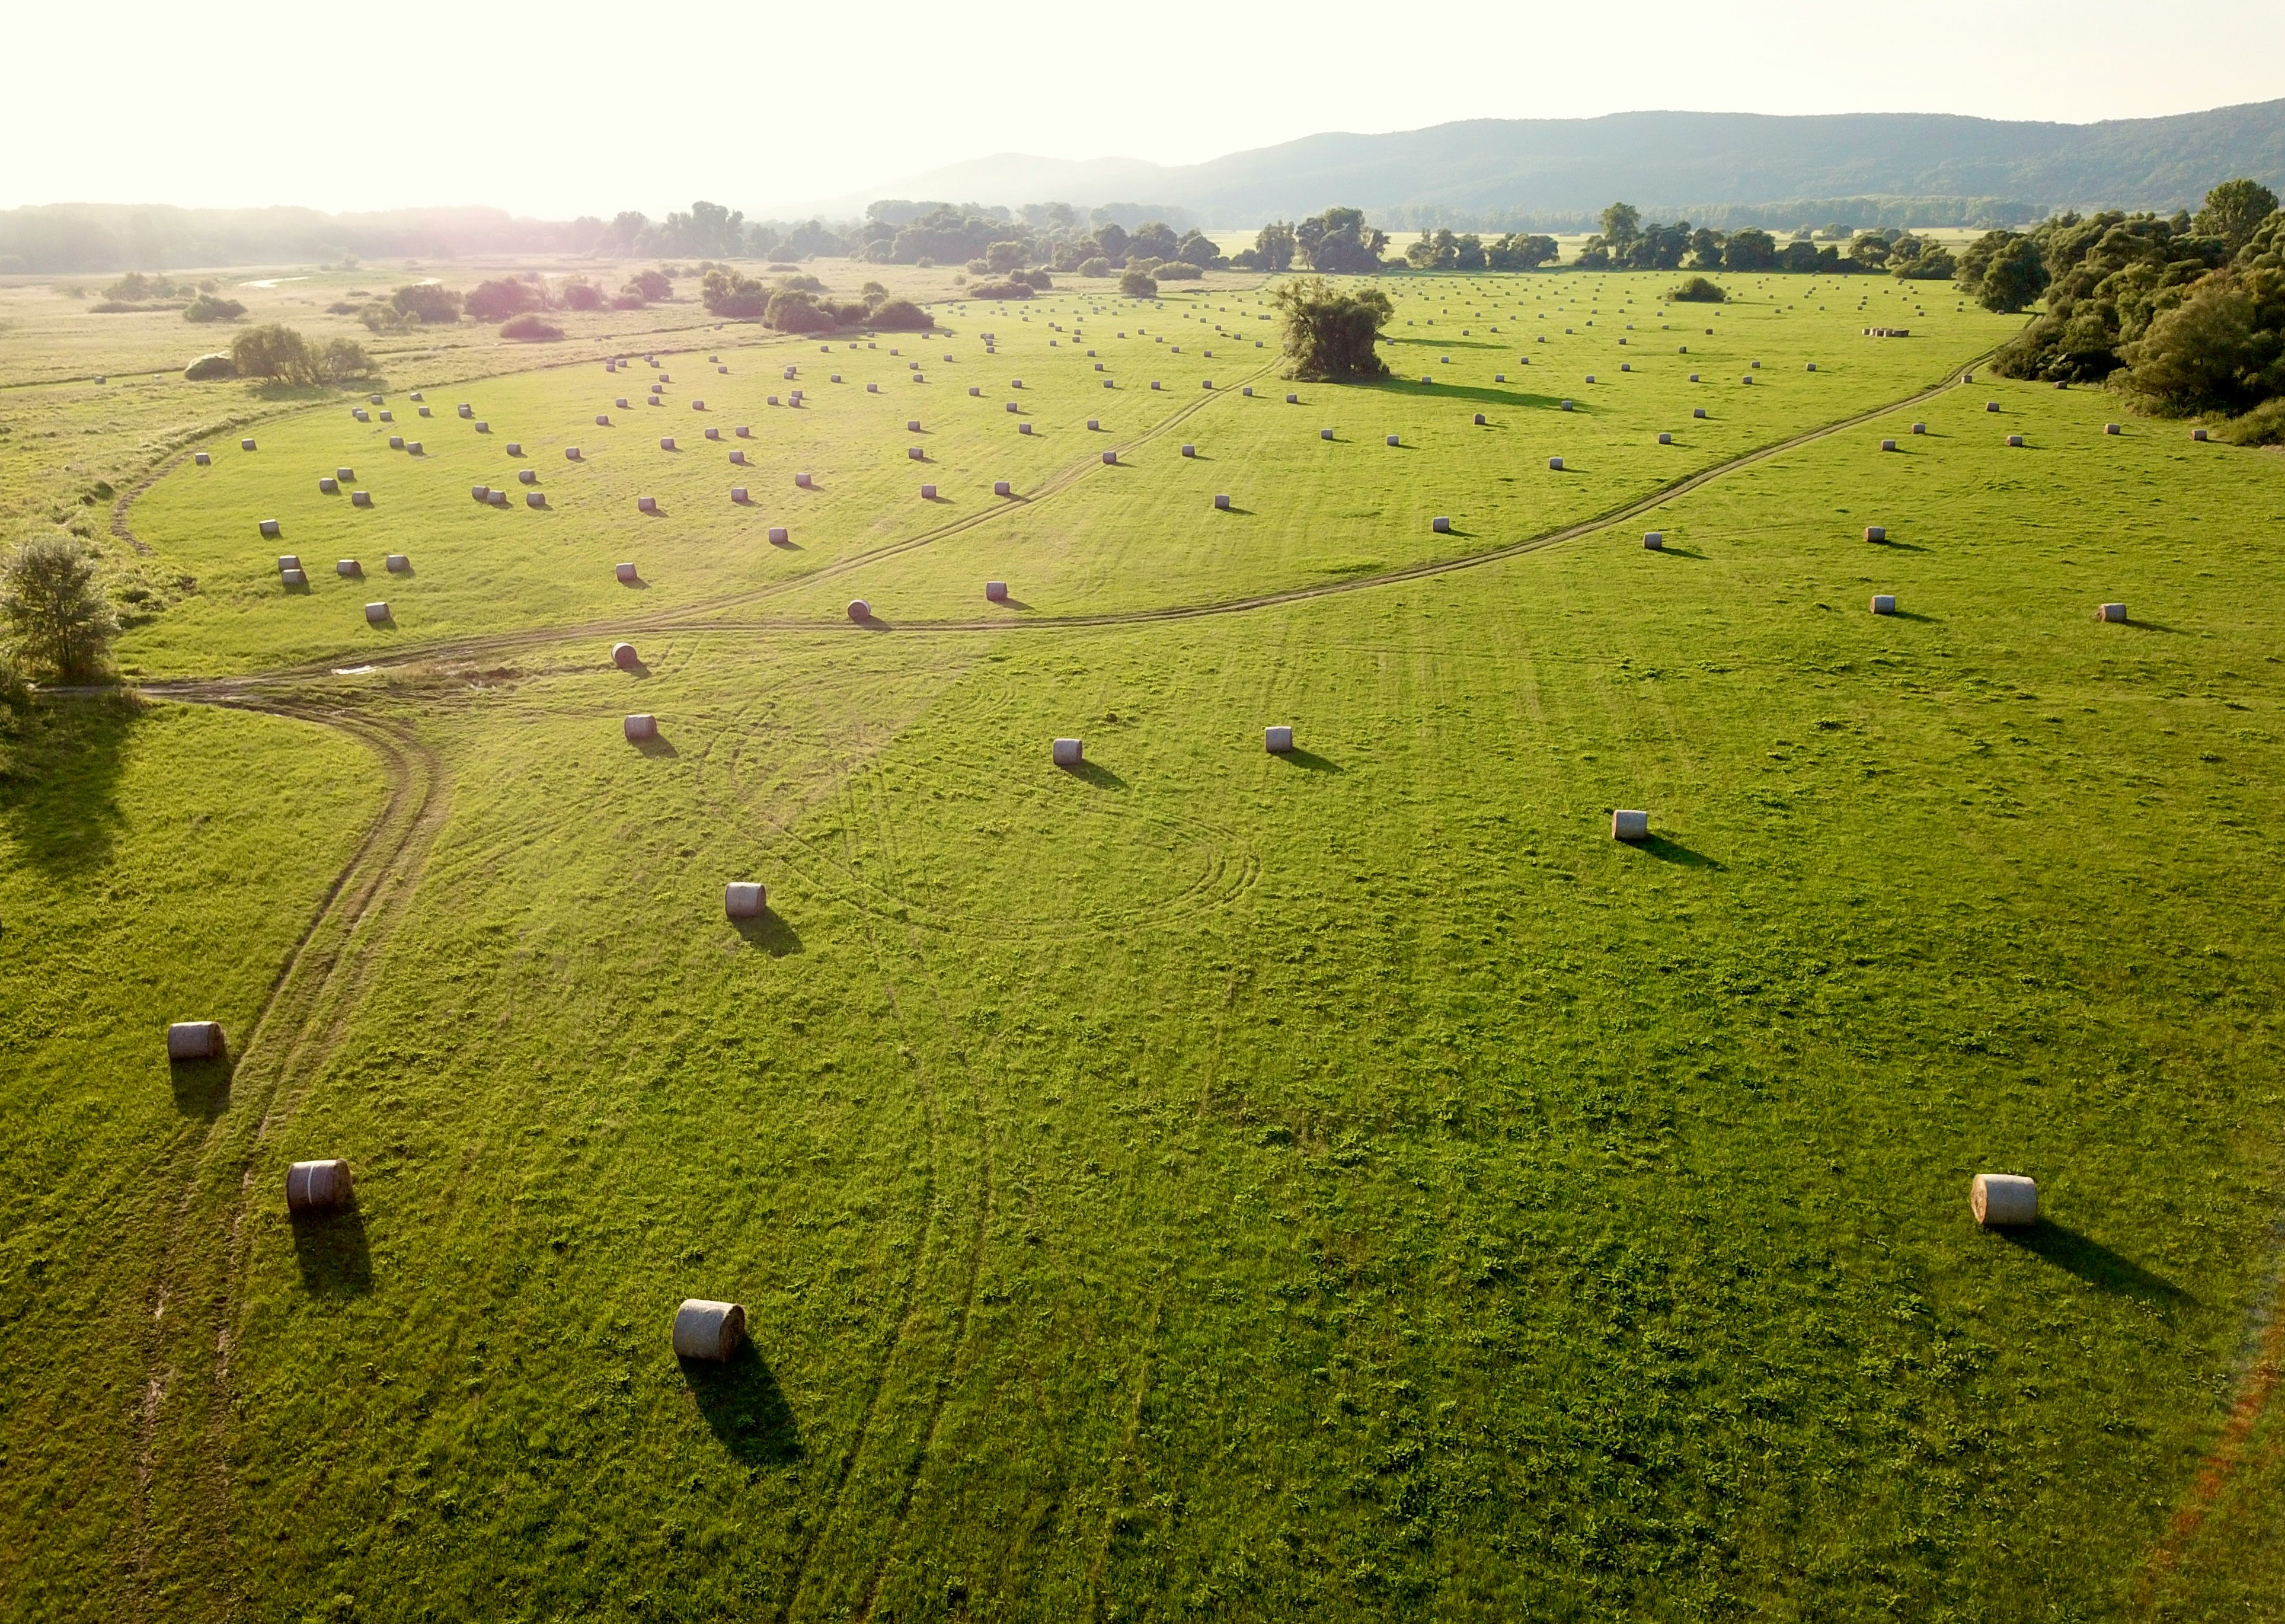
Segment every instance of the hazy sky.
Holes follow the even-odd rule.
[[[26,5],[4,30],[15,65],[0,96],[0,206],[71,200],[357,208],[479,201],[554,218],[637,208],[655,216],[701,196],[763,216],[777,206],[870,188],[946,163],[1005,151],[1185,163],[1326,129],[1383,131],[1471,117],[1568,117],[1648,108],[1766,112],[1921,111],[2075,122],[2161,114],[2285,97],[2285,0],[1447,0],[1433,4],[1229,1],[1192,7],[864,4],[646,5],[626,0],[363,6],[247,0],[218,8],[110,0],[99,5]]]

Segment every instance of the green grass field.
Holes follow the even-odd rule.
[[[353,422],[346,398],[153,453],[164,473],[124,512],[153,568],[197,583],[122,642],[160,691],[269,707],[48,701],[0,786],[8,1223],[0,1228],[0,1616],[572,1619],[2041,1619],[2264,1617],[2285,1462],[2271,1407],[2285,1125],[2276,1000],[2285,459],[2190,443],[2093,391],[1941,388],[2010,329],[1879,280],[1738,279],[1713,315],[1655,296],[1672,278],[1576,274],[1396,280],[1389,385],[1284,385],[1259,289],[1173,293],[1159,308],[1061,290],[1025,310],[938,307],[946,336],[872,349],[709,333],[659,352],[671,405],[640,400],[656,372],[593,354],[434,387],[411,365],[385,391],[399,422]],[[719,1370],[678,1364],[668,1322],[687,1296],[730,1298],[751,1318],[750,1352]],[[1966,1211],[1979,1169],[2035,1174],[2044,1221],[2019,1237],[1979,1230]],[[166,1077],[161,1027],[214,1014],[239,1053],[234,1076]],[[288,1222],[285,1165],[344,1156],[356,1207]],[[353,466],[376,506],[318,496],[316,479]],[[767,883],[770,907],[741,925],[722,886]],[[1655,838],[1608,837],[1611,809],[1646,807]],[[1297,752],[1264,753],[1261,728],[1296,728]]]

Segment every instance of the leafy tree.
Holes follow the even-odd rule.
[[[1194,229],[1183,236],[1178,244],[1174,257],[1204,270],[1211,269],[1222,258],[1218,246],[1200,231]]]
[[[1145,271],[1138,268],[1129,268],[1122,277],[1119,284],[1121,294],[1138,298],[1154,298],[1158,291],[1158,282]]]
[[[1025,244],[1017,240],[1003,240],[989,244],[983,256],[985,271],[1002,275],[1025,266],[1029,255]]]
[[[2249,178],[2237,178],[2222,183],[2210,191],[2192,225],[2198,234],[2220,239],[2233,253],[2242,247],[2267,217],[2279,209],[2279,198],[2270,189]]]
[[[671,279],[664,271],[654,268],[637,272],[624,286],[624,291],[647,302],[655,302],[668,299],[671,294]]]
[[[401,315],[428,325],[452,325],[460,318],[461,298],[458,293],[433,283],[400,286],[391,295],[389,306]]]
[[[1290,279],[1276,288],[1269,302],[1279,315],[1286,376],[1315,381],[1386,378],[1390,369],[1376,350],[1382,326],[1394,317],[1394,306],[1387,294],[1376,286],[1340,289],[1320,275]]]
[[[337,383],[371,377],[375,371],[370,357],[358,342],[344,338],[336,338],[327,341],[316,357],[318,381]]]
[[[767,300],[764,318],[767,326],[783,333],[797,333],[828,331],[839,325],[831,311],[821,309],[815,295],[805,288],[781,286]]]
[[[0,616],[8,626],[16,657],[31,670],[46,671],[60,681],[84,681],[98,677],[108,667],[111,644],[117,629],[115,615],[99,584],[99,559],[94,549],[75,537],[58,533],[25,541],[0,567]]]
[[[1574,269],[1601,271],[1610,269],[1614,262],[1611,248],[1603,236],[1598,233],[1590,236],[1573,262]]]
[[[246,308],[242,302],[219,297],[212,294],[201,293],[190,302],[184,313],[186,320],[195,323],[209,323],[214,321],[235,319],[245,315]]]
[[[465,296],[465,313],[472,319],[487,322],[498,322],[545,304],[542,295],[529,284],[514,279],[486,279]]]
[[[1603,211],[1600,218],[1601,234],[1606,244],[1615,252],[1627,247],[1640,235],[1641,216],[1637,208],[1623,202],[1614,202]]]
[[[1367,225],[1362,210],[1351,208],[1333,208],[1301,222],[1295,229],[1296,243],[1313,269],[1322,272],[1362,274],[1378,271],[1387,239],[1385,232]]]
[[[561,294],[565,306],[572,310],[587,311],[601,308],[604,301],[601,290],[582,279],[574,279],[564,285]]]
[[[1298,246],[1292,224],[1280,222],[1264,225],[1257,234],[1254,248],[1258,268],[1281,274],[1292,268]]]
[[[1775,240],[1767,231],[1755,228],[1746,228],[1731,234],[1724,244],[1724,254],[1726,269],[1741,272],[1767,271],[1775,268],[1777,251]]]
[[[2244,410],[2285,388],[2285,365],[2280,365],[2276,330],[2261,333],[2258,304],[2250,291],[2225,276],[2202,282],[2180,304],[2157,314],[2142,337],[2127,347],[2130,388],[2168,408],[2180,412]]]
[[[1670,226],[1653,222],[1646,228],[1638,228],[1635,235],[1622,242],[1607,239],[1614,263],[1630,270],[1677,270],[1689,251],[1692,231],[1686,221]]]
[[[702,299],[708,312],[728,319],[761,320],[767,317],[772,291],[761,282],[730,269],[718,266],[708,270],[702,280]]]
[[[1890,244],[1877,232],[1859,233],[1849,247],[1848,257],[1855,268],[1868,271],[1880,269],[1887,264],[1891,255]]]
[[[1457,239],[1449,229],[1440,229],[1432,232],[1424,232],[1405,249],[1405,258],[1409,263],[1420,270],[1449,270],[1455,267],[1457,252]]]
[[[305,339],[295,330],[283,324],[264,324],[239,333],[232,342],[231,356],[238,376],[263,379],[293,383],[316,382],[317,361]]]
[[[1999,313],[2014,313],[2029,308],[2048,286],[2050,277],[2038,245],[2028,237],[2016,236],[1998,246],[1985,261],[1975,296],[1985,308]]]
[[[1956,257],[1937,242],[1927,241],[1916,245],[1916,251],[1908,257],[1903,255],[1903,245],[1899,243],[1892,255],[1889,270],[1892,276],[1901,279],[1950,280],[1957,271]]]
[[[1837,250],[1829,247],[1821,254],[1813,242],[1806,239],[1797,239],[1788,242],[1778,256],[1777,269],[1790,273],[1811,273],[1828,266],[1837,270],[1840,263]]]
[[[1111,267],[1109,260],[1104,256],[1099,255],[1082,260],[1078,269],[1080,275],[1091,278],[1108,277]]]
[[[1137,227],[1129,240],[1127,250],[1129,258],[1147,256],[1164,261],[1176,257],[1180,240],[1173,229],[1163,222],[1147,222]]]
[[[1485,247],[1486,269],[1496,271],[1521,271],[1533,270],[1556,260],[1559,255],[1559,247],[1551,236],[1512,233],[1495,240]]]
[[[1123,263],[1128,253],[1129,239],[1126,231],[1115,222],[1107,222],[1095,229],[1093,236],[1103,255],[1114,267]]]
[[[1722,270],[1724,266],[1724,236],[1709,229],[1701,228],[1692,234],[1689,264],[1691,268],[1700,271]]]

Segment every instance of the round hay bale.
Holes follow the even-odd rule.
[[[998,497],[1006,498],[1012,495],[1012,488],[1011,482],[1002,480],[994,482],[993,494]]]
[[[768,531],[768,541],[774,545],[789,545],[789,532],[786,527],[771,527]]]
[[[1614,810],[1612,816],[1612,836],[1615,841],[1639,842],[1649,838],[1648,813],[1645,810]]]
[[[167,1029],[167,1052],[170,1063],[215,1059],[222,1055],[224,1046],[224,1032],[220,1023],[206,1020],[171,1023]]]
[[[1299,404],[1299,397],[1297,393],[1288,393],[1285,397],[1285,403],[1291,404]]]
[[[280,534],[280,522],[274,519],[258,521],[258,528],[261,536],[265,538],[277,538]]]
[[[938,496],[938,486],[933,483],[923,483],[921,488],[921,496],[923,500],[936,500]]]
[[[411,569],[409,556],[400,553],[394,553],[385,555],[385,568],[388,572],[401,574],[409,572]]]
[[[1432,533],[1449,533],[1451,527],[1451,520],[1447,516],[1436,516],[1432,518]]]
[[[1112,466],[1117,464],[1119,454],[1116,449],[1101,452],[1101,462],[1106,466]]]
[[[623,584],[634,584],[639,578],[639,572],[636,565],[632,561],[615,564],[615,576],[616,580]]]
[[[1645,549],[1653,551],[1663,550],[1664,539],[1662,532],[1653,530],[1645,533],[1643,538],[1643,545]]]
[[[1876,616],[1894,616],[1896,612],[1896,600],[1893,594],[1874,594],[1871,600],[1871,613]]]
[[[1551,471],[1564,471],[1564,459],[1560,455],[1551,457],[1548,460],[1548,467]]]
[[[1017,427],[1018,435],[1030,435],[1033,431],[1033,425],[1028,421],[1020,421]]]
[[[719,1362],[731,1359],[746,1337],[746,1313],[741,1304],[695,1298],[684,1300],[678,1307],[672,1329],[672,1347],[677,1358]]]
[[[1180,449],[1180,455],[1184,458],[1196,458],[1196,446],[1191,443],[1183,443]]]
[[[289,587],[303,587],[308,584],[305,572],[298,566],[281,570],[281,584]]]
[[[1486,426],[1487,420],[1486,414],[1478,412],[1473,415],[1473,426]]]
[[[1707,409],[1703,407],[1693,408],[1693,420],[1705,420],[1708,415]]]
[[[1320,438],[1323,441],[1331,441],[1334,439],[1334,430],[1329,427],[1320,430]]]
[[[339,482],[334,477],[321,475],[318,482],[321,494],[337,494],[339,490]]]
[[[336,569],[337,576],[345,578],[360,578],[362,574],[360,562],[354,559],[345,559],[337,561]]]
[[[279,555],[278,567],[281,572],[288,570],[298,570],[302,567],[298,555]]]
[[[730,488],[730,498],[734,504],[745,505],[750,501],[749,489],[742,486]]]
[[[536,484],[537,481],[536,470],[526,468],[518,471],[518,479],[520,483],[527,485]]]
[[[368,602],[365,607],[365,616],[370,625],[381,625],[388,624],[391,618],[391,612],[387,601]]]
[[[2021,1174],[1978,1173],[1971,1180],[1970,1207],[1976,1223],[1987,1228],[2022,1228],[2037,1223],[2038,1213],[2036,1180]]]
[[[1098,419],[1091,418],[1087,420],[1087,429],[1091,432],[1100,432],[1100,422]]]
[[[2001,409],[2000,403],[1996,400],[1991,400],[1986,402],[1984,409],[1987,413],[1998,413]]]
[[[344,1158],[298,1161],[289,1165],[287,1181],[287,1202],[289,1212],[300,1213],[334,1210],[348,1204],[353,1194],[353,1178],[350,1165]]]
[[[719,441],[721,437],[720,430],[715,427],[708,427],[703,431],[703,438],[709,441]]]
[[[201,467],[210,466],[210,454],[202,451],[194,453],[193,459],[195,466]]]
[[[370,493],[363,489],[350,491],[350,498],[353,507],[370,507],[373,504]]]
[[[2019,449],[2023,447],[2025,443],[2024,436],[2018,434],[2012,434],[2006,436],[2006,443],[2010,448]]]
[[[536,510],[544,509],[547,504],[545,493],[536,490],[526,492],[525,500],[528,508]]]
[[[1227,511],[1230,508],[1231,499],[1228,494],[1217,493],[1213,499],[1213,506],[1216,510]]]
[[[1880,450],[1884,452],[1895,452],[1897,449],[1897,441],[1893,438],[1883,438],[1880,443]]]
[[[626,715],[623,722],[623,732],[626,741],[638,742],[656,738],[657,732],[656,716],[648,712]]]
[[[489,487],[484,485],[476,485],[469,488],[472,499],[480,503],[489,503],[491,494]]]
[[[2209,433],[2207,429],[2203,428],[2197,428],[2191,431],[2190,436],[2193,441],[2198,443],[2203,443],[2209,440]]]
[[[564,455],[567,460],[575,461],[582,460],[580,448],[574,446],[565,447]]]
[[[726,883],[725,890],[725,914],[730,919],[750,919],[758,917],[764,913],[766,904],[766,886],[755,881]]]
[[[1265,728],[1265,749],[1267,753],[1276,754],[1291,753],[1293,749],[1293,733],[1291,726],[1272,726]]]
[[[2107,435],[2118,435],[2122,433],[2121,425],[2115,423],[2106,423],[2103,432]]]
[[[847,607],[848,618],[853,622],[861,623],[872,617],[869,604],[866,600],[859,599],[851,601]]]
[[[250,452],[256,450],[256,442],[251,438],[247,438],[240,441],[242,451]]]
[[[988,601],[996,602],[1005,602],[1008,597],[1008,586],[1004,581],[986,581],[985,588],[985,594]]]
[[[520,459],[524,455],[521,443],[508,443],[506,447],[506,454],[512,459]]]
[[[2099,621],[2110,624],[2124,624],[2128,619],[2126,606],[2121,601],[2100,605],[2096,613]]]
[[[1083,757],[1083,742],[1076,738],[1057,738],[1052,741],[1051,753],[1052,763],[1060,767],[1075,767],[1080,765]]]
[[[733,432],[735,437],[742,439],[750,437],[750,428],[746,425],[739,425],[734,427]]]
[[[655,514],[657,510],[656,498],[649,496],[643,496],[638,498],[638,511],[646,514]]]
[[[663,436],[660,441],[660,448],[664,451],[671,451],[678,449],[674,437],[671,436]]]
[[[1876,525],[1866,526],[1864,533],[1865,540],[1868,543],[1885,543],[1888,537],[1885,526]]]
[[[1670,432],[1661,432],[1657,438],[1657,443],[1663,446],[1670,446],[1673,443],[1673,438]]]

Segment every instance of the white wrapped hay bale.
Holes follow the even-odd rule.
[[[1649,838],[1648,813],[1642,810],[1614,810],[1612,816],[1612,837],[1617,841],[1639,842]]]
[[[627,741],[638,742],[656,738],[657,731],[656,716],[648,712],[626,715],[623,723],[623,733]]]
[[[1441,534],[1449,532],[1451,529],[1451,522],[1449,516],[1439,515],[1432,518],[1432,532]]]
[[[1896,600],[1893,594],[1874,594],[1871,600],[1871,613],[1876,616],[1894,616],[1896,612]]]
[[[637,567],[633,562],[622,562],[615,565],[615,577],[621,584],[632,584],[637,581],[639,577]]]
[[[614,664],[621,670],[632,670],[640,663],[638,654],[633,645],[622,641],[614,644],[611,650],[611,658]]]
[[[1486,413],[1478,412],[1473,415],[1473,426],[1485,426],[1487,422]]]
[[[1007,498],[1012,496],[1012,486],[1011,482],[1001,480],[994,482],[993,492],[996,497]]]
[[[2112,624],[2124,624],[2128,619],[2126,606],[2122,601],[2100,604],[2096,613],[2099,621]]]
[[[1276,754],[1291,753],[1293,749],[1293,731],[1291,726],[1271,726],[1265,729],[1265,749],[1267,753]]]
[[[642,496],[638,498],[638,512],[648,514],[655,514],[657,510],[656,498],[648,496]]]
[[[2106,424],[2103,431],[2106,435],[2119,435],[2122,431],[2120,424],[2114,422]]]
[[[923,483],[921,488],[921,498],[925,500],[935,500],[938,497],[938,486],[933,483]]]
[[[361,564],[356,559],[345,559],[337,561],[336,572],[338,577],[349,579],[360,578],[362,575]]]
[[[242,451],[250,452],[256,450],[256,442],[251,438],[245,438],[240,441]]]
[[[1007,584],[1003,581],[986,581],[985,588],[985,595],[989,602],[1006,602],[1009,593]]]
[[[1866,526],[1864,534],[1866,543],[1885,543],[1888,537],[1885,526],[1876,525]]]
[[[805,471],[796,475],[795,482],[797,488],[805,489],[812,489],[813,484],[813,475]]]
[[[1213,499],[1213,506],[1216,510],[1228,511],[1231,505],[1231,498],[1227,493],[1217,493]]]
[[[1548,467],[1551,471],[1563,471],[1565,466],[1563,458],[1559,455],[1551,457],[1548,460]]]
[[[370,625],[381,625],[388,624],[391,618],[391,612],[389,604],[384,601],[368,602],[365,607],[365,616]]]
[[[2012,434],[2006,436],[2006,441],[2007,447],[2014,449],[2019,449],[2023,447],[2025,443],[2024,436],[2019,434]]]
[[[2037,1223],[2038,1214],[2036,1181],[2029,1176],[2000,1173],[1977,1173],[1971,1181],[1970,1206],[1975,1222],[1987,1228],[2022,1228]]]
[[[1674,443],[1671,432],[1661,431],[1657,437],[1657,443],[1662,446],[1669,446]]]
[[[318,482],[321,494],[337,494],[339,490],[339,481],[332,476],[321,476]]]
[[[289,1165],[287,1183],[287,1203],[290,1213],[312,1212],[336,1209],[349,1203],[353,1194],[353,1178],[349,1164],[342,1158],[298,1161]]]
[[[856,623],[865,622],[871,617],[871,611],[868,600],[858,599],[851,601],[847,607],[847,614],[850,620]]]
[[[1075,767],[1081,764],[1083,754],[1082,741],[1076,738],[1057,738],[1052,742],[1051,754],[1053,764],[1061,767]]]
[[[2194,442],[2203,443],[2209,440],[2209,433],[2207,429],[2203,428],[2192,429],[2190,436]]]
[[[265,538],[277,538],[281,532],[279,521],[273,519],[258,521],[259,534]]]
[[[167,1029],[167,1055],[170,1063],[214,1059],[221,1056],[224,1047],[224,1031],[219,1022],[203,1020],[171,1023]]]
[[[759,917],[765,910],[766,903],[766,886],[755,881],[726,883],[725,890],[725,914],[730,919],[749,919]]]
[[[385,561],[385,568],[389,572],[400,574],[409,572],[411,569],[409,556],[400,553],[393,553],[387,555]]]
[[[722,1362],[733,1357],[746,1336],[746,1314],[742,1306],[733,1303],[695,1298],[684,1300],[677,1309],[672,1333],[672,1347],[677,1358]]]
[[[373,504],[370,493],[363,489],[350,491],[350,498],[353,506],[363,507],[370,507]]]
[[[1106,466],[1113,466],[1117,464],[1119,454],[1116,449],[1101,452],[1101,462]]]
[[[730,498],[734,504],[745,505],[750,502],[750,492],[748,487],[737,486],[730,489]]]
[[[1885,438],[1881,441],[1880,448],[1882,452],[1895,452],[1897,449],[1897,441],[1893,438]]]
[[[1642,544],[1646,550],[1663,550],[1664,539],[1662,532],[1654,530],[1645,533]]]

